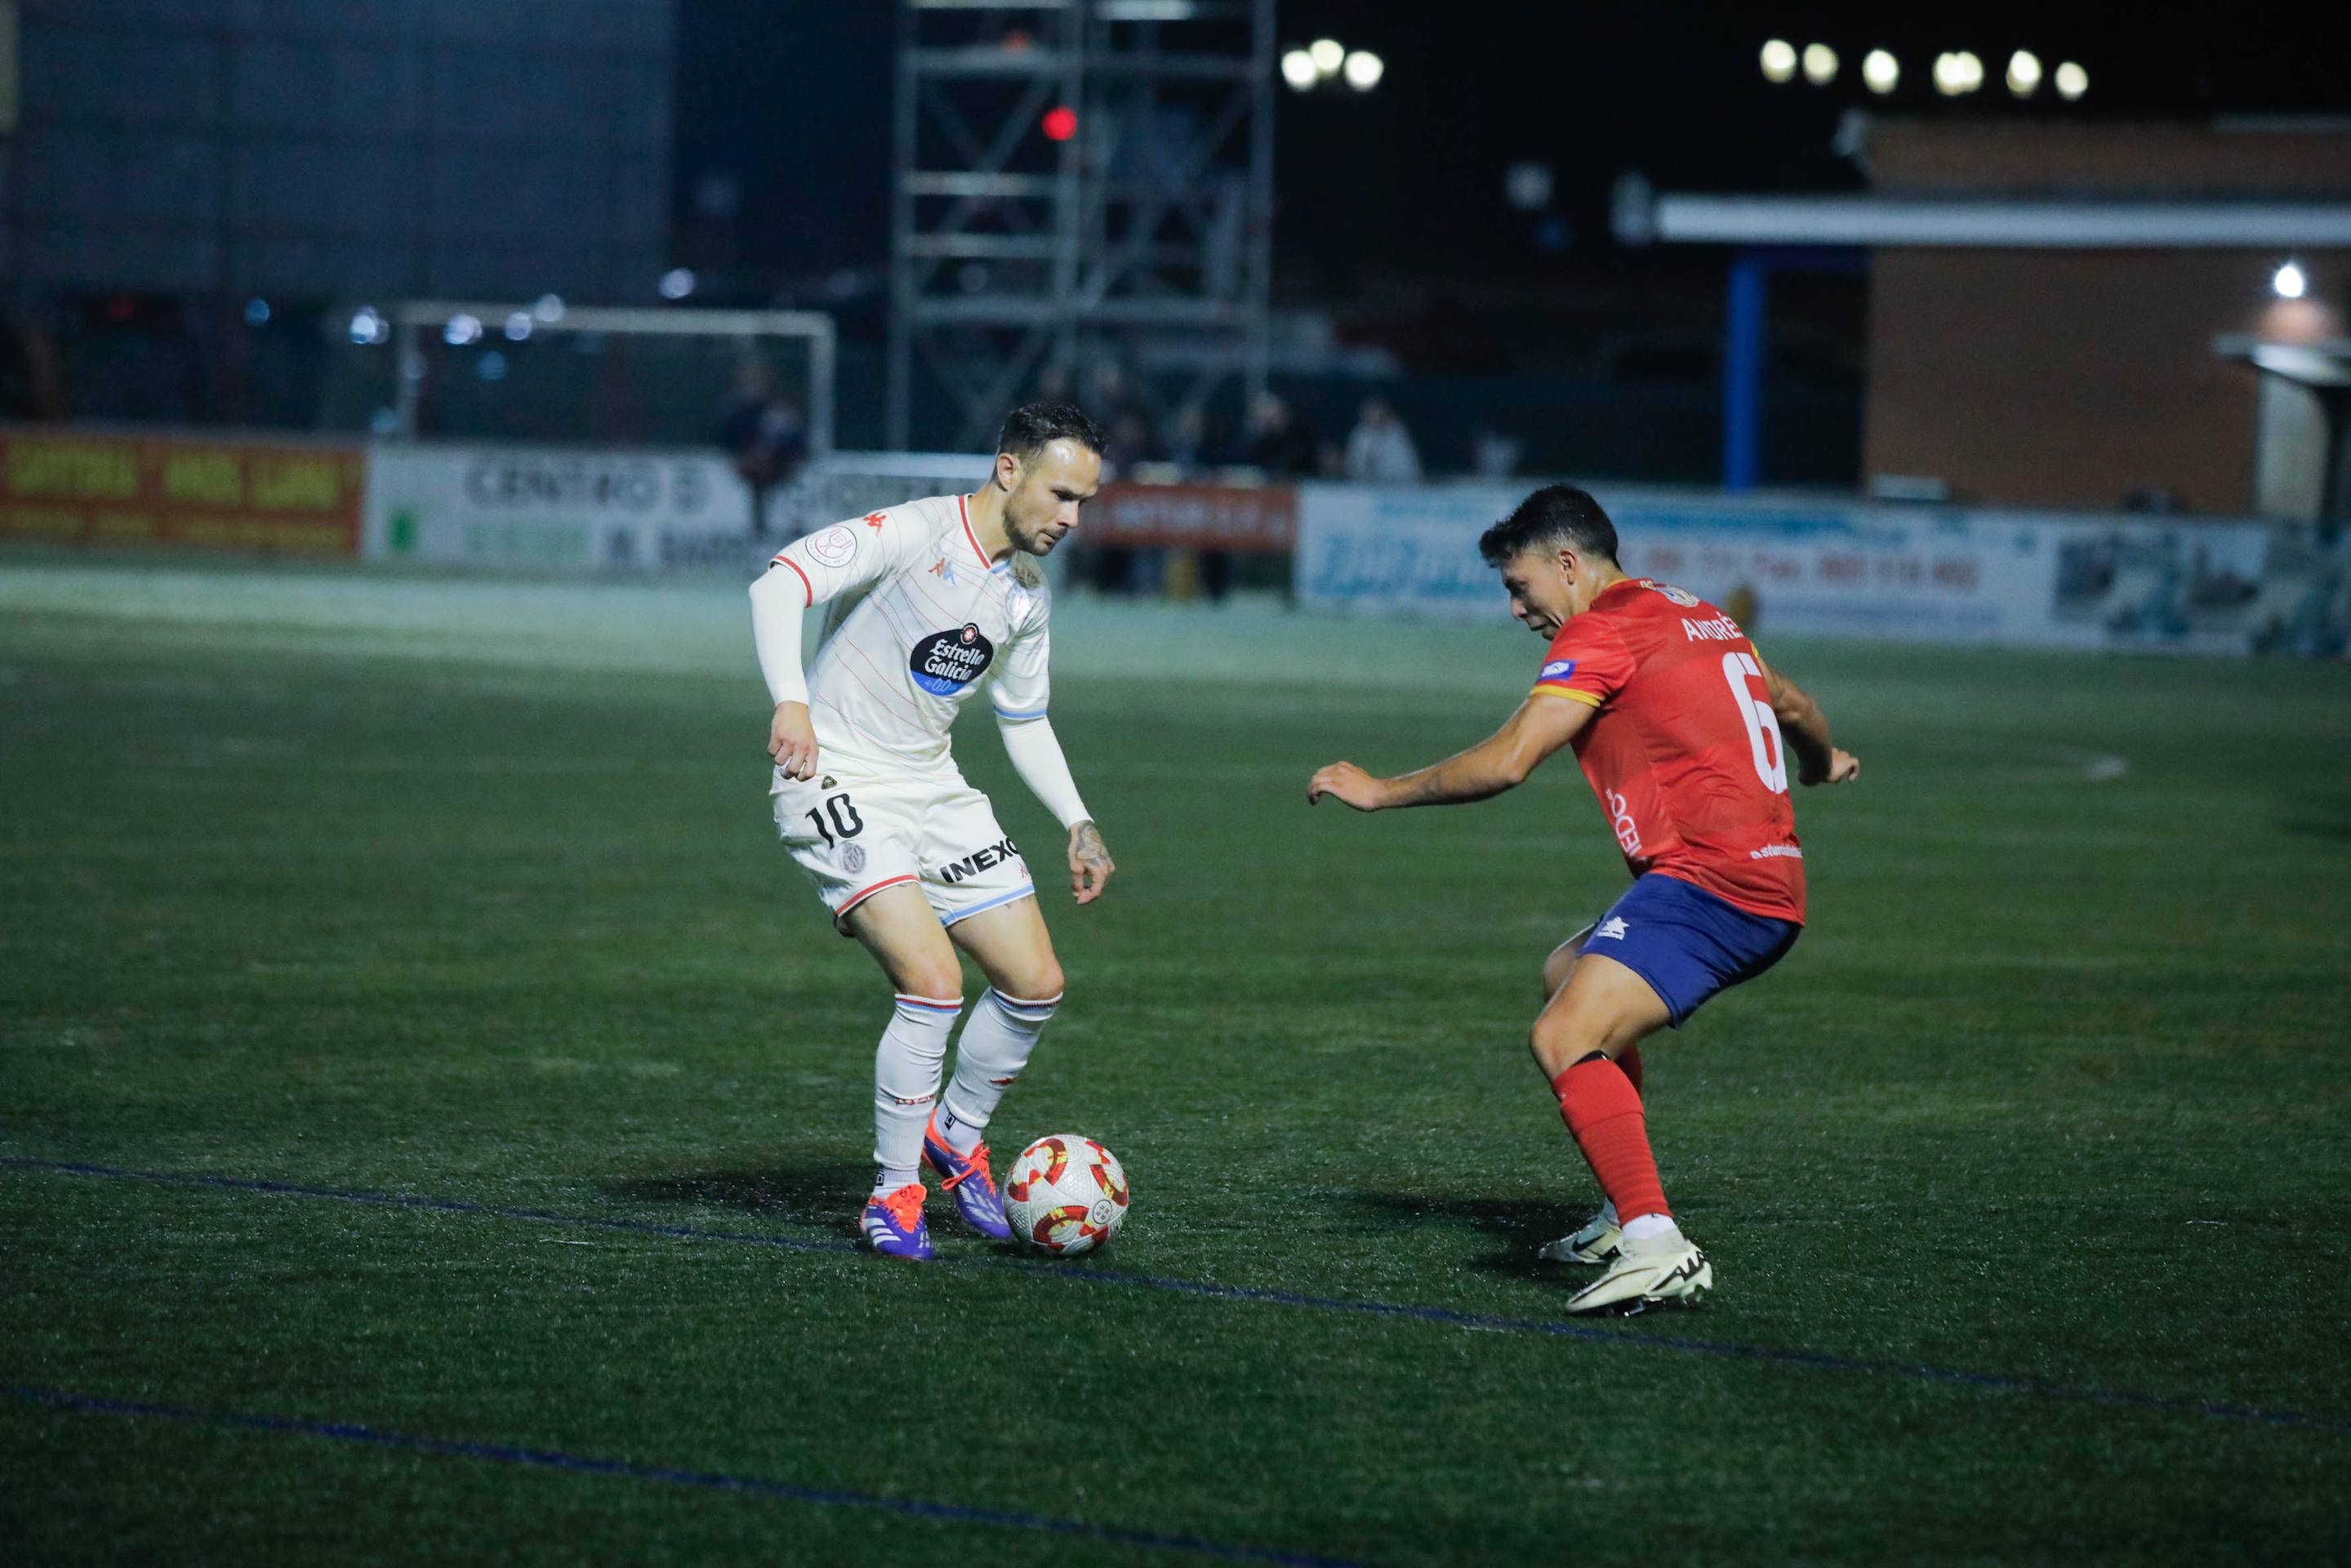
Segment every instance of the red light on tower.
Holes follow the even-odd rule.
[[[1046,137],[1056,142],[1066,142],[1073,138],[1077,131],[1078,118],[1075,110],[1066,104],[1050,109],[1042,118],[1042,130]]]

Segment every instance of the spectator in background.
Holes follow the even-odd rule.
[[[768,501],[774,489],[793,480],[808,457],[808,434],[805,413],[796,402],[773,392],[771,372],[766,360],[754,356],[738,361],[732,399],[721,422],[718,439],[750,493],[752,538],[764,545],[768,520]]]
[[[1311,477],[1319,473],[1321,465],[1320,443],[1312,429],[1296,419],[1285,400],[1270,392],[1259,399],[1250,413],[1246,461],[1271,476],[1284,478]]]
[[[1479,479],[1497,480],[1512,477],[1522,455],[1523,444],[1517,438],[1481,425],[1472,435],[1472,471]]]
[[[1391,407],[1379,398],[1369,398],[1364,401],[1357,423],[1348,439],[1343,462],[1344,477],[1360,483],[1415,484],[1423,480],[1422,462],[1409,434]]]

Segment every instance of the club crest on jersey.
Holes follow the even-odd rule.
[[[844,525],[836,525],[810,537],[806,547],[810,557],[821,565],[836,569],[845,566],[857,553],[860,542],[853,530]]]
[[[1697,596],[1680,588],[1649,580],[1643,580],[1645,586],[1665,597],[1670,601],[1684,607],[1695,606],[1701,602]]]
[[[995,653],[994,643],[973,623],[967,623],[958,629],[935,632],[915,643],[910,657],[910,670],[914,683],[925,692],[943,696],[956,694],[985,673]]]

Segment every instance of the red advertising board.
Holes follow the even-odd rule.
[[[358,554],[365,457],[359,447],[39,430],[0,429],[0,538],[87,545],[186,546],[320,556]]]
[[[1202,486],[1121,484],[1105,486],[1085,510],[1080,538],[1088,544],[1118,547],[1165,547],[1249,552],[1287,553],[1295,548],[1297,507],[1295,488],[1286,486],[1253,487]]]

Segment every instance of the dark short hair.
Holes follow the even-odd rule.
[[[1100,426],[1086,413],[1073,403],[1059,402],[1037,402],[1017,407],[1008,415],[1000,431],[998,451],[1029,461],[1054,439],[1070,439],[1103,456],[1107,444]]]
[[[1546,486],[1532,493],[1507,517],[1488,528],[1479,538],[1479,553],[1489,565],[1501,569],[1529,547],[1572,548],[1580,554],[1604,557],[1613,563],[1617,560],[1618,542],[1615,528],[1598,502],[1587,491],[1564,484]]]

